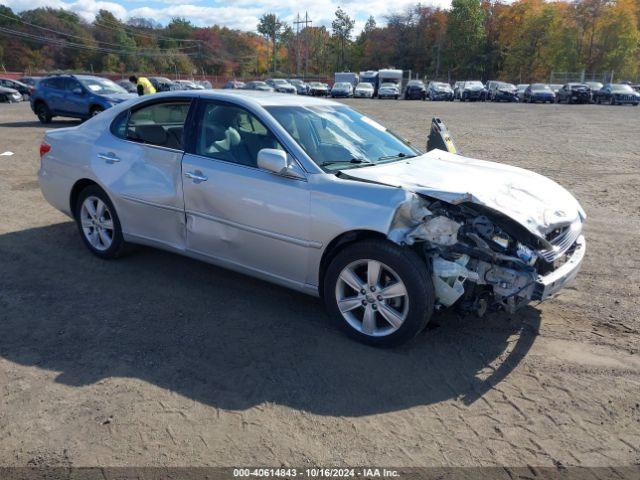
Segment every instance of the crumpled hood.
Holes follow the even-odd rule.
[[[579,217],[586,218],[585,213],[576,199],[565,189],[550,179],[525,169],[498,163],[473,159],[439,150],[433,150],[423,155],[406,160],[372,166],[342,170],[344,175],[352,178],[405,188],[410,191],[454,204],[469,202],[485,206],[508,216],[538,237],[544,238],[546,233],[559,226],[572,223]]]

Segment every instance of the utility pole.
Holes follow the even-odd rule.
[[[300,65],[301,61],[300,48],[300,40],[299,36],[300,30],[300,24],[301,22],[299,13],[297,13],[295,22],[293,22],[295,26],[296,30],[296,76],[300,76]]]
[[[297,73],[299,76],[300,70],[300,64],[301,60],[300,49],[300,41],[299,37],[300,29],[300,25],[303,24],[304,26],[302,30],[304,33],[305,43],[304,41],[305,53],[305,57],[303,78],[306,78],[307,73],[308,59],[308,32],[307,28],[312,24],[312,22],[308,15],[308,12],[305,12],[304,20],[302,20],[298,12],[296,19],[293,23],[296,25],[296,35],[297,57]]]

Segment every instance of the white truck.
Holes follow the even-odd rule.
[[[383,83],[396,83],[400,89],[402,87],[403,75],[403,70],[393,69],[383,69],[378,71],[378,82],[380,86]]]
[[[359,77],[357,73],[353,72],[335,72],[334,77],[334,83],[345,82],[351,83],[353,88],[357,85],[359,81]]]

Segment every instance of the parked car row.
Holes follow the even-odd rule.
[[[235,89],[254,90],[299,95],[322,96],[326,96],[330,95],[330,90],[327,84],[319,82],[305,82],[300,79],[271,78],[264,81],[257,80],[250,81],[245,83],[237,80],[230,80],[221,88],[226,89]],[[342,96],[352,96],[352,91],[347,95],[339,95]]]
[[[572,82],[564,84],[550,84],[538,83],[513,85],[509,83],[497,81],[490,81],[485,85],[478,81],[458,81],[454,87],[454,98],[463,101],[501,101],[535,103],[565,103],[569,104],[578,103],[608,103],[612,105],[623,104],[639,105],[640,101],[640,92],[631,85],[627,84],[604,84],[597,82],[588,82],[584,83]]]
[[[640,95],[628,84],[607,84],[594,91],[585,83],[568,83],[554,91],[554,86],[540,83],[515,85],[496,81],[488,82],[486,86],[479,81],[456,82],[454,88],[444,82],[431,81],[427,86],[420,80],[409,80],[402,93],[399,82],[384,82],[380,84],[376,95],[375,88],[370,82],[360,82],[354,87],[351,82],[336,82],[331,89],[324,82],[293,82],[283,79],[269,79],[265,81],[254,80],[246,83],[233,80],[224,87],[228,88],[276,92],[298,95],[367,98],[394,98],[452,101],[456,98],[462,101],[500,101],[536,103],[598,103],[639,105]],[[42,123],[49,123],[53,117],[60,116],[87,119],[121,102],[137,96],[135,85],[123,80],[117,83],[105,78],[87,75],[68,75],[64,74],[33,79],[33,85],[9,79],[0,79],[0,102],[19,102],[28,97],[33,111]],[[204,90],[207,85],[189,80],[172,81],[164,77],[147,77],[157,91],[190,90]],[[4,87],[8,84],[17,88]]]

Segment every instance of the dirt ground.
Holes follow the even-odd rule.
[[[576,283],[556,298],[513,315],[495,314],[483,319],[442,314],[410,345],[391,351],[360,346],[332,328],[319,300],[172,254],[145,248],[115,262],[100,261],[84,248],[72,222],[43,201],[36,179],[43,128],[26,105],[0,105],[0,152],[13,151],[14,156],[0,156],[0,466],[267,466],[348,465],[431,466],[556,465],[607,466],[640,464],[640,145],[640,107],[478,104],[351,100],[352,104],[422,146],[433,115],[441,117],[449,127],[460,151],[469,156],[513,164],[547,175],[571,190],[587,210],[587,259]],[[64,120],[53,127],[73,125]]]

